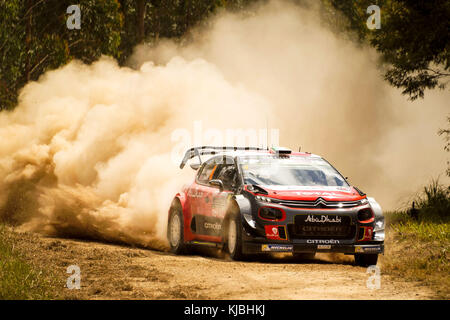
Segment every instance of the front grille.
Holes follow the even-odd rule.
[[[351,219],[349,216],[333,215],[327,215],[312,214],[308,215],[297,215],[294,219],[294,224],[287,225],[290,237],[295,239],[321,239],[325,238],[342,239],[350,239],[354,237],[357,228],[351,224]],[[338,222],[330,222],[332,221],[340,221]],[[324,222],[317,222],[322,221]]]
[[[350,208],[355,207],[361,205],[361,200],[353,201],[328,201],[320,197],[313,201],[303,200],[287,200],[271,199],[272,202],[289,207],[296,208],[327,208],[331,209],[342,208]]]

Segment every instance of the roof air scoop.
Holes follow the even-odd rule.
[[[276,153],[275,154],[280,156],[287,155],[291,154],[293,152],[290,149],[282,147],[272,147],[271,150],[272,153]]]

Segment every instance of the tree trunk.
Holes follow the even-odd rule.
[[[152,32],[154,35],[152,43],[158,43],[161,29],[161,17],[163,13],[162,8],[161,0],[152,0],[150,1],[152,9],[151,16],[152,25],[153,29]]]
[[[137,35],[138,43],[142,43],[145,39],[145,23],[146,5],[145,0],[137,0]]]
[[[27,0],[26,3],[26,7],[25,12],[29,14],[26,20],[26,51],[27,49],[26,56],[26,71],[25,69],[27,83],[28,82],[30,81],[31,71],[31,57],[29,52],[31,48],[32,36],[32,14],[31,9],[33,4],[33,0]]]

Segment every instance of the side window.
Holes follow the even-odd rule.
[[[199,182],[203,183],[207,183],[211,178],[218,165],[216,163],[213,159],[205,163],[198,177]]]
[[[232,164],[224,164],[218,169],[218,173],[215,175],[214,179],[220,179],[223,183],[225,191],[226,190],[232,190],[235,185],[236,179],[236,170],[234,165]]]

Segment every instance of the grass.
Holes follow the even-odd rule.
[[[7,228],[0,225],[0,300],[7,300],[43,299],[52,299],[52,280],[50,273],[39,269],[26,261],[21,257],[19,252],[14,249],[14,243]]]
[[[450,186],[444,186],[440,184],[438,179],[432,180],[430,184],[424,187],[422,193],[416,196],[415,202],[419,211],[419,218],[424,221],[439,222],[449,222],[450,218]]]
[[[386,213],[387,234],[385,255],[383,259],[383,270],[387,273],[407,280],[418,281],[433,289],[436,294],[436,298],[445,299],[450,299],[450,265],[449,260],[450,238],[450,195],[449,188],[441,185],[435,180],[423,189],[422,193],[416,196],[414,200],[419,213],[417,220],[410,215],[410,210],[404,210]]]

